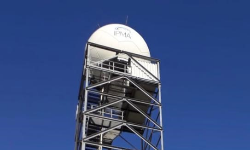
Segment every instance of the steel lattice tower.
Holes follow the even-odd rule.
[[[79,92],[76,119],[75,146],[75,150],[114,149],[121,150],[125,149],[156,150],[163,150],[162,106],[161,101],[160,63],[160,61],[156,59],[109,47],[93,43],[88,42],[85,51],[85,57]],[[109,52],[115,54],[111,58],[99,61],[95,61],[91,60],[91,55],[90,51],[93,49],[97,49],[101,51]],[[140,138],[140,143],[134,144],[129,135]],[[124,143],[123,146],[116,146],[116,139]]]

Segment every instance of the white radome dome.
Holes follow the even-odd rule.
[[[145,56],[150,57],[150,52],[148,47],[146,43],[140,34],[133,29],[125,25],[119,24],[108,24],[96,30],[90,37],[88,41],[89,42],[109,47],[141,55]],[[90,47],[90,52],[91,60],[96,61],[110,58],[110,57],[114,56],[114,53],[106,51],[104,51],[98,48]]]

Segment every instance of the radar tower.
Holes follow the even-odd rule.
[[[109,150],[113,149],[120,150],[130,149],[137,150],[164,150],[163,145],[162,111],[161,98],[160,65],[160,60],[150,57],[150,52],[146,43],[139,33],[126,25],[116,24],[109,24],[98,29],[92,34],[87,43],[85,48],[84,63],[80,85],[76,115],[75,150]]]

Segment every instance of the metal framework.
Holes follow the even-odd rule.
[[[104,46],[93,43],[87,43],[85,53],[85,57],[84,66],[81,79],[76,116],[75,149],[76,150],[113,149],[120,150],[128,149],[139,150],[164,150],[163,143],[162,111],[161,98],[161,94],[160,71],[159,66],[160,64],[158,59],[151,58]],[[91,48],[97,48],[100,50],[107,51],[115,53],[114,57],[100,61],[95,61],[91,60]],[[144,74],[145,78],[134,76],[129,71],[130,64],[127,62],[122,62],[117,59],[119,54],[126,55],[129,60],[135,64]],[[138,60],[143,60],[157,65],[157,75],[153,75],[146,67],[141,64]],[[130,137],[129,139],[129,135],[136,135],[140,141],[140,144],[132,142]],[[122,142],[124,146],[117,146],[116,142]]]

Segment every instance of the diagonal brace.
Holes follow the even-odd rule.
[[[138,136],[145,142],[150,145],[153,149],[158,150],[157,147],[156,147],[153,145],[139,133],[132,127],[126,124],[124,125],[127,127]]]
[[[111,105],[113,105],[120,102],[124,101],[124,99],[120,99],[120,100],[109,103],[106,104],[95,108],[90,110],[88,110],[84,112],[83,113],[83,114],[87,114],[98,110],[102,109]]]
[[[150,116],[149,116],[138,107],[133,104],[133,103],[126,99],[124,100],[138,111],[145,117],[149,120],[156,126],[161,129],[163,128],[159,125],[157,124],[159,123],[155,122],[153,119],[152,120]]]
[[[103,134],[117,128],[121,127],[124,123],[121,123],[117,125],[107,129],[99,132],[97,133],[95,133],[89,136],[82,139],[84,142],[84,140],[88,140],[97,136],[101,134]]]

